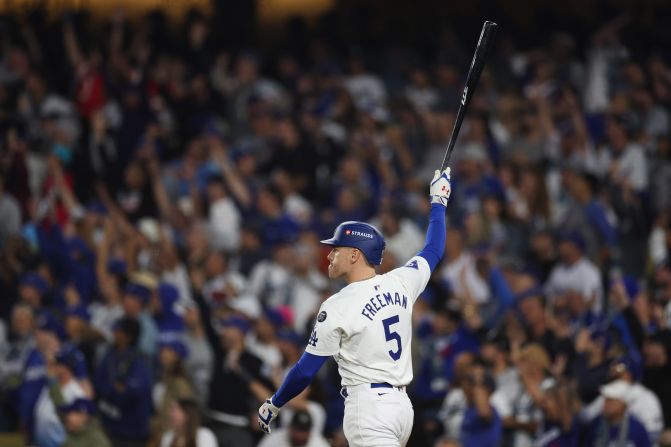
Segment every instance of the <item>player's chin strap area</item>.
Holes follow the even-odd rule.
[[[405,386],[394,386],[385,382],[377,383],[363,384],[341,388],[340,393],[343,398],[347,398],[349,394],[348,390],[349,388],[350,392],[360,388],[364,389],[368,388],[373,389],[392,389],[401,392],[405,392]]]

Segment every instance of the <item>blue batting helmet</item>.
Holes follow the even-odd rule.
[[[333,237],[329,239],[320,242],[327,245],[357,248],[364,254],[369,263],[379,266],[382,262],[382,256],[385,246],[385,241],[383,235],[373,226],[365,222],[351,221],[341,223],[335,230]]]

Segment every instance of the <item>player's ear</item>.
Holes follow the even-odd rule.
[[[358,249],[354,248],[352,248],[350,256],[351,262],[352,264],[356,263],[361,253]]]

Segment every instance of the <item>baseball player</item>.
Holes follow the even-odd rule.
[[[277,392],[259,408],[258,424],[264,432],[271,433],[270,424],[278,415],[280,408],[297,395],[307,386],[327,359],[332,356],[338,364],[345,406],[343,429],[351,447],[386,446],[405,446],[411,433],[413,421],[413,407],[404,389],[413,379],[411,363],[412,310],[414,302],[425,287],[433,270],[443,255],[446,234],[445,211],[451,191],[449,167],[441,173],[437,169],[430,185],[431,209],[425,247],[404,265],[383,275],[376,274],[375,266],[381,264],[385,242],[383,236],[375,227],[363,222],[345,222],[337,227],[332,238],[321,242],[333,247],[328,256],[330,279],[343,278],[348,285],[326,300],[321,306],[304,354],[289,372]]]

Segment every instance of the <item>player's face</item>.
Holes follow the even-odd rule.
[[[351,257],[351,248],[345,247],[335,247],[328,253],[327,259],[329,260],[328,273],[330,279],[336,279],[342,277],[347,273],[349,265],[350,265],[349,260]]]

